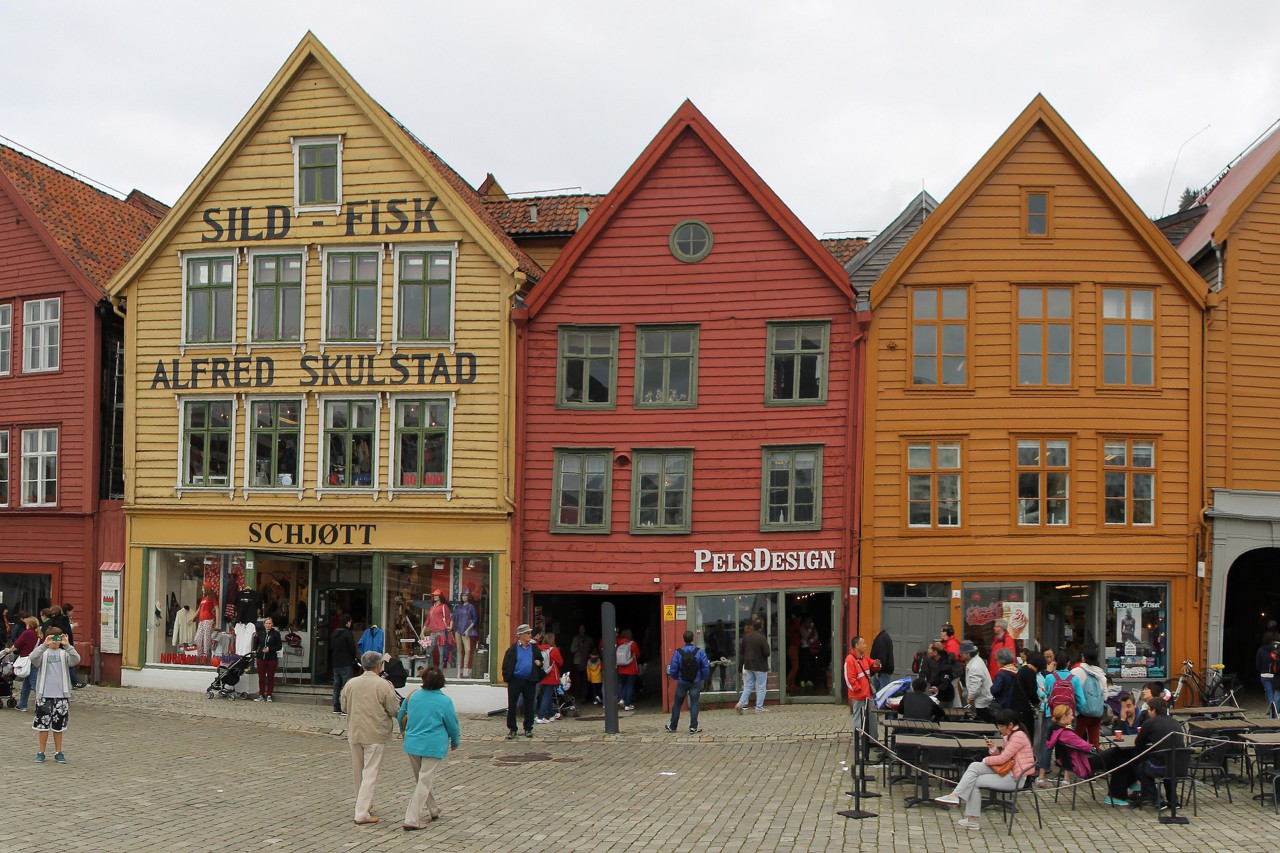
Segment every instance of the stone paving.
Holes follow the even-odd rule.
[[[1108,809],[1083,795],[1075,813],[1043,796],[1044,828],[1037,830],[1033,813],[1020,815],[1012,839],[988,816],[980,833],[956,828],[957,809],[901,807],[909,787],[897,784],[890,795],[863,802],[878,817],[853,822],[835,814],[849,805],[847,712],[839,706],[802,705],[738,715],[730,709],[703,712],[701,736],[665,734],[658,712],[623,715],[621,735],[605,736],[600,718],[537,725],[534,739],[507,742],[502,718],[463,717],[463,746],[442,765],[436,792],[444,817],[420,833],[399,829],[412,784],[398,741],[390,743],[374,805],[384,822],[360,828],[352,823],[353,794],[342,720],[322,705],[210,701],[201,695],[158,690],[91,688],[76,693],[66,745],[68,764],[34,764],[35,738],[28,713],[0,710],[0,770],[10,789],[56,790],[56,813],[54,836],[23,837],[24,820],[10,820],[0,832],[0,851],[49,847],[80,851],[172,850],[177,851],[499,851],[890,850],[1038,850],[1089,851],[1147,846],[1163,850],[1271,850],[1280,834],[1280,817],[1250,799],[1247,785],[1233,784],[1234,805],[1215,798],[1210,785],[1201,792],[1199,816],[1183,827],[1160,826],[1151,810]]]

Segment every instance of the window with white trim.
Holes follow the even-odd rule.
[[[400,489],[442,489],[448,486],[449,457],[450,401],[446,399],[397,399],[395,407],[396,450],[395,469],[395,488]]]
[[[186,258],[185,276],[186,344],[222,343],[232,341],[234,332],[234,294],[235,260],[233,255]]]
[[[450,340],[454,265],[453,250],[417,250],[401,251],[398,256],[397,341],[407,343]]]
[[[12,327],[12,304],[0,304],[0,375],[8,375],[11,371]]]
[[[338,211],[342,201],[341,137],[336,137],[293,138],[295,190],[295,208],[299,211]]]
[[[9,442],[10,434],[8,429],[0,430],[0,506],[9,506],[10,461]]]
[[[376,437],[377,409],[374,400],[325,400],[324,405],[324,433],[323,488],[370,489],[374,487],[373,473],[377,458]]]
[[[24,349],[23,372],[55,371],[59,368],[60,342],[61,299],[57,297],[44,299],[31,300],[24,303],[24,320],[23,333]]]
[[[252,261],[252,295],[253,317],[251,323],[253,342],[298,342],[301,338],[301,298],[303,262],[301,253],[284,254],[254,254]]]
[[[342,251],[325,253],[325,281],[327,326],[326,342],[374,342],[378,337],[378,291],[380,256],[378,251]]]
[[[302,423],[302,402],[299,398],[284,399],[256,399],[250,403],[250,485],[256,488],[296,488],[300,486],[299,464]]]
[[[52,506],[57,504],[57,480],[58,428],[53,428],[24,429],[21,434],[22,450],[22,506]]]
[[[234,402],[228,399],[185,401],[183,406],[182,449],[182,469],[181,484],[185,487],[212,487],[225,488],[230,485]]]

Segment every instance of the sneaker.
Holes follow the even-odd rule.
[[[1104,798],[1104,804],[1110,806],[1127,807],[1130,803],[1126,800],[1113,798],[1109,796]]]
[[[253,701],[256,702],[261,702],[265,701],[264,697],[260,695],[256,697],[255,697]]]
[[[633,711],[635,706],[631,705],[625,705],[623,709],[623,710],[628,711]]]
[[[338,709],[333,709],[332,713],[336,715],[340,715],[343,713]]]
[[[34,760],[38,763],[43,763],[46,757],[44,752],[37,752]]]
[[[698,734],[702,732],[701,728],[694,727],[690,727],[689,732],[691,734]]]
[[[765,713],[766,709],[763,707],[758,707],[754,709],[755,713]]]
[[[54,760],[58,763],[66,763],[66,759],[63,753],[59,751],[55,753]]]
[[[516,730],[512,730],[507,733],[506,740],[512,740],[517,738],[518,734]]]
[[[961,801],[958,797],[953,794],[939,796],[934,798],[934,802],[945,805],[959,805]]]
[[[980,824],[975,820],[966,817],[957,821],[957,825],[962,828],[972,830],[980,830]]]
[[[552,720],[560,720],[562,719],[562,715],[560,713],[556,713],[551,719]]]
[[[266,698],[265,696],[265,701],[269,703],[273,703],[273,701],[274,701],[272,696],[267,696]]]
[[[533,730],[523,732],[523,736],[526,738],[532,739],[533,735]]]
[[[624,707],[625,703],[621,700],[619,700],[617,704],[618,704],[619,707]]]
[[[741,705],[735,705],[735,709],[738,714],[741,715],[745,712],[745,707]]]
[[[672,727],[672,726],[668,724],[664,724],[663,728],[665,732],[671,733],[675,733],[676,729]]]
[[[73,689],[82,689],[87,686],[87,683],[73,683]]]
[[[537,717],[535,720],[535,724],[545,724],[549,722],[549,720],[545,718]]]
[[[1037,779],[1036,786],[1039,788],[1051,788],[1056,787],[1057,784],[1055,780],[1045,777]]]

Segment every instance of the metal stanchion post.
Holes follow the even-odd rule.
[[[861,819],[878,816],[861,808],[862,798],[876,797],[880,795],[865,790],[867,778],[863,776],[864,762],[864,755],[869,745],[866,734],[867,716],[871,711],[869,700],[863,700],[862,727],[854,732],[853,744],[854,752],[854,762],[851,768],[851,773],[853,780],[853,790],[845,793],[854,796],[854,809],[837,811],[838,815],[851,819]]]

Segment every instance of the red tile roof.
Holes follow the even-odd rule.
[[[826,238],[819,240],[823,246],[842,266],[847,263],[863,249],[868,245],[868,238],[852,237],[850,238]]]
[[[442,159],[406,127],[388,112],[388,116],[425,156],[431,165],[515,258],[519,268],[526,276],[530,284],[541,279],[545,271],[516,244],[489,210],[482,196]]]
[[[579,226],[579,208],[586,207],[589,214],[603,199],[603,195],[577,194],[571,195],[536,196],[513,199],[489,200],[485,204],[506,232],[513,236],[570,235],[576,232]],[[536,220],[532,217],[536,208]]]
[[[152,204],[144,205],[117,198],[61,171],[4,145],[0,145],[0,168],[69,259],[94,285],[104,290],[111,277],[138,249],[162,217],[167,207],[146,196]]]

